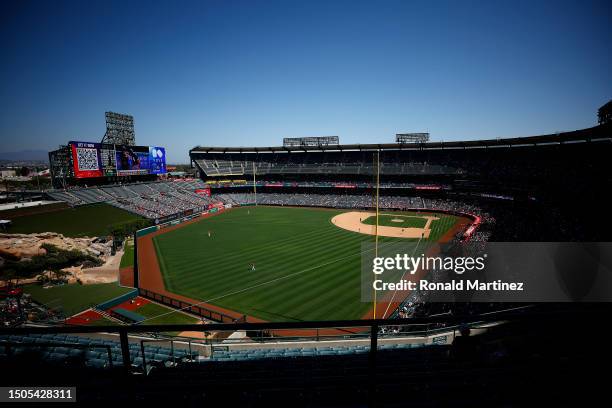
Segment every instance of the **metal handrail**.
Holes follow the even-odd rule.
[[[290,329],[354,328],[369,328],[370,340],[370,360],[375,361],[380,327],[389,325],[404,326],[439,323],[456,327],[461,325],[466,326],[481,324],[489,322],[512,321],[532,321],[539,322],[544,321],[552,316],[561,316],[566,319],[570,318],[571,313],[580,313],[576,311],[560,310],[547,311],[531,309],[528,313],[515,310],[486,315],[470,316],[441,316],[426,318],[388,319],[349,320],[294,322],[235,323],[229,324],[214,323],[205,325],[195,324],[151,325],[144,326],[138,325],[115,326],[43,327],[20,327],[0,328],[0,334],[7,334],[68,333],[119,333],[124,369],[129,373],[130,360],[128,334],[133,333],[150,333],[174,331],[222,331],[251,330],[256,331]],[[590,310],[590,314],[604,313],[600,310]]]
[[[478,323],[509,319],[532,320],[540,319],[544,316],[550,316],[552,312],[540,311],[532,311],[528,314],[512,311],[495,314],[471,316],[454,316],[416,317],[400,319],[331,320],[325,321],[273,322],[243,323],[212,323],[204,325],[198,324],[139,325],[135,324],[122,326],[97,326],[93,325],[64,327],[60,326],[48,327],[18,327],[8,328],[0,327],[0,334],[75,333],[96,333],[100,332],[115,333],[142,333],[194,331],[198,332],[205,331],[222,331],[251,330],[255,331],[291,329],[356,328],[393,325],[404,326],[433,323],[452,324],[465,324]]]

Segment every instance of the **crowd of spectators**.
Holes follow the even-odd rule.
[[[327,161],[322,157],[318,157],[316,161],[307,160],[303,161],[293,155],[291,160],[268,160],[263,161],[257,160],[253,166],[253,161],[246,160],[236,160],[196,159],[195,162],[201,171],[208,176],[253,174],[253,168],[259,175],[288,174],[374,174],[376,170],[371,158],[366,161],[353,161],[333,158]],[[461,174],[464,172],[460,168],[449,166],[443,163],[430,163],[426,161],[394,162],[390,161],[380,163],[380,174],[391,175],[403,175],[410,174],[417,175],[424,174],[428,175]]]
[[[74,188],[67,190],[57,190],[47,193],[54,199],[64,201],[73,206],[103,202],[116,207],[124,209],[150,219],[157,219],[190,210],[197,211],[203,211],[216,201],[205,195],[196,193],[197,188],[204,188],[205,184],[200,180],[185,180],[183,181],[168,181],[144,183],[122,184],[94,187]]]
[[[369,209],[375,206],[375,196],[364,194],[325,194],[303,193],[258,193],[256,198],[254,193],[228,193],[214,196],[223,202],[238,205],[247,205],[256,203],[263,205],[298,206],[305,206],[356,209]],[[493,222],[491,217],[475,204],[447,199],[433,199],[414,196],[381,195],[378,199],[379,208],[400,210],[417,209],[432,209],[479,215],[484,221]]]
[[[527,186],[544,190],[566,186],[570,184],[580,186],[588,174],[602,180],[610,177],[602,177],[606,171],[606,159],[610,150],[610,143],[544,143],[539,138],[537,143],[516,144],[512,147],[503,144],[494,148],[446,149],[442,148],[422,149],[396,149],[390,148],[380,151],[380,174],[394,176],[419,175],[442,176],[458,181],[474,180],[480,183],[489,182],[521,189]],[[370,175],[376,173],[374,162],[375,151],[369,150],[340,150],[306,151],[260,153],[256,152],[192,153],[192,157],[200,171],[210,176],[226,174],[252,174],[254,166],[259,176],[291,174],[298,174],[302,177],[322,174],[356,176]],[[578,141],[609,138],[609,127],[579,132],[572,136]]]

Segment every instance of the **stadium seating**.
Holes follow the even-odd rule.
[[[360,345],[358,346],[332,346],[298,347],[262,348],[234,350],[214,350],[212,356],[208,358],[201,358],[197,361],[204,363],[210,361],[231,361],[256,360],[270,358],[290,358],[341,355],[365,354],[370,351],[369,345]],[[398,350],[411,349],[425,347],[425,343],[408,343],[402,344],[395,343],[391,344],[383,344],[378,347],[379,350]]]
[[[96,203],[107,200],[112,199],[110,195],[101,189],[97,188],[84,188],[80,189],[75,189],[70,192],[80,198],[85,204],[89,204]]]
[[[373,204],[373,199],[371,195],[365,194],[358,195],[324,194],[314,194],[296,193],[292,194],[266,193],[257,193],[257,203],[265,205],[298,206],[307,206],[341,208],[371,208]],[[475,206],[449,200],[434,200],[408,196],[380,196],[379,201],[380,208],[389,209],[417,209],[421,208],[447,210],[451,211],[481,213],[481,209]],[[213,197],[227,203],[242,205],[255,204],[255,195],[251,193],[217,194]]]
[[[53,199],[66,202],[70,205],[74,206],[104,202],[117,207],[151,219],[156,219],[169,216],[187,211],[204,211],[215,201],[206,196],[194,193],[196,189],[206,187],[202,180],[183,180],[184,181],[139,183],[86,188],[74,188],[68,191],[57,190],[46,193]]]
[[[346,152],[343,156],[339,154],[333,156],[328,153],[316,155],[302,155],[298,154],[286,155],[271,155],[266,161],[256,160],[254,165],[258,175],[312,174],[373,174],[374,170],[371,156],[362,155],[358,158],[350,159]],[[443,164],[431,164],[427,162],[417,162],[413,161],[403,162],[401,158],[389,157],[389,159],[395,159],[399,162],[381,162],[381,174],[392,175],[428,174],[433,175],[459,174],[461,169]],[[203,173],[208,177],[235,175],[253,174],[253,162],[237,155],[228,154],[223,157],[236,158],[232,160],[206,159],[199,159],[193,160]]]
[[[43,335],[15,336],[0,335],[0,361],[5,358],[26,353],[39,353],[43,359],[58,363],[68,362],[69,359],[79,358],[86,366],[94,368],[107,368],[111,366],[121,366],[123,362],[120,343],[116,341],[85,337],[49,334]],[[167,362],[197,357],[197,352],[190,353],[188,349],[176,348],[172,349],[158,346],[153,343],[145,343],[145,357],[148,364],[163,364]],[[130,343],[129,347],[132,367],[142,368],[143,363],[141,347],[139,343]],[[11,345],[9,352],[6,347],[7,342],[16,343],[39,343],[41,347]],[[66,344],[66,346],[45,346],[45,343],[59,343]],[[73,345],[86,346],[86,348],[80,348],[70,347]],[[108,355],[108,346],[112,354],[110,362]]]
[[[74,194],[70,192],[61,190],[52,191],[47,193],[50,197],[52,199],[65,202],[71,206],[76,206],[86,204],[82,200]]]
[[[110,369],[106,349],[97,347],[107,345],[112,348],[113,367],[121,368],[122,360],[115,340],[64,335],[0,336],[0,341],[53,343],[65,343],[34,356],[25,348],[13,347],[10,356],[0,346],[0,364],[14,384],[44,384],[50,386],[77,386],[78,402],[92,407],[111,399],[114,403],[125,405],[153,402],[157,405],[197,406],[219,404],[230,406],[270,406],[290,404],[300,406],[467,406],[575,406],[585,399],[585,394],[575,390],[600,390],[604,395],[606,376],[601,376],[601,365],[606,356],[605,345],[597,345],[580,327],[599,327],[609,313],[608,308],[597,305],[539,305],[522,318],[507,318],[505,324],[491,326],[486,333],[468,337],[469,341],[443,345],[402,345],[380,338],[376,353],[369,353],[368,343],[356,346],[353,339],[313,346],[293,340],[281,344],[239,345],[220,343],[213,345],[212,358],[192,355],[175,347],[174,361],[170,349],[157,343],[145,343],[144,359],[153,369],[142,375],[143,358],[139,343],[130,343],[129,350],[134,368],[130,376],[123,370]],[[76,349],[71,344],[93,346],[88,352]],[[570,400],[567,395],[576,397],[577,401]]]

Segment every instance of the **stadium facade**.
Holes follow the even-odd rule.
[[[226,147],[198,146],[189,151],[191,162],[213,194],[253,194],[255,185],[259,201],[269,194],[282,195],[311,194],[345,196],[371,195],[375,184],[374,176],[380,166],[380,195],[385,196],[412,196],[459,201],[489,208],[498,215],[498,219],[507,219],[507,213],[520,214],[525,225],[531,220],[540,225],[537,234],[529,234],[527,229],[521,234],[500,234],[499,239],[540,239],[544,237],[573,239],[602,237],[605,232],[596,218],[586,216],[587,212],[607,211],[601,190],[612,183],[607,163],[612,151],[612,133],[610,123],[582,130],[527,137],[447,142],[323,145],[314,147],[302,146]],[[579,235],[572,235],[579,228]],[[380,165],[374,162],[378,156]]]

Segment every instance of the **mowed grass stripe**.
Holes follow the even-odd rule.
[[[222,252],[217,252],[214,257],[194,265],[193,260],[182,251],[178,254],[173,254],[170,258],[162,251],[162,256],[168,259],[172,259],[175,267],[182,268],[184,265],[187,270],[191,269],[194,274],[201,271],[200,267],[204,266],[212,268],[217,267],[222,264],[229,268],[234,267],[238,268],[243,267],[248,267],[248,265],[243,263],[243,259],[251,257],[253,262],[257,259],[267,259],[263,254],[269,254],[274,255],[275,251],[282,250],[282,249],[296,244],[300,246],[307,242],[311,242],[315,240],[326,239],[331,238],[331,234],[335,234],[335,231],[322,232],[312,231],[311,234],[306,233],[303,239],[299,236],[295,236],[290,239],[283,239],[272,242],[255,245],[250,251],[240,251],[240,257],[236,256],[236,253],[229,248]],[[312,240],[308,238],[312,234]],[[202,256],[208,257],[207,253]]]
[[[185,257],[185,255],[193,255],[193,247],[182,247],[174,248],[174,245],[163,242],[168,239],[172,240],[173,238],[166,235],[162,235],[155,238],[155,241],[163,243],[170,250],[166,251],[162,249],[161,253],[163,257],[171,259],[176,267],[181,267],[183,263],[186,265],[193,265],[193,261],[192,256]],[[251,254],[254,256],[264,251],[269,251],[271,246],[274,247],[276,243],[282,243],[299,242],[307,239],[309,235],[316,235],[320,236],[321,232],[314,229],[306,233],[303,238],[299,235],[291,234],[289,238],[282,238],[269,242],[262,242],[261,244],[252,246],[246,251],[240,251],[241,254]],[[202,262],[208,258],[207,264],[213,265],[212,260],[217,259],[221,262],[228,263],[235,257],[238,248],[234,247],[223,247],[224,239],[215,235],[209,239],[204,229],[203,239],[214,240],[219,241],[220,247],[212,259],[210,253],[204,252],[204,246],[202,254],[203,257]],[[224,259],[223,255],[228,255]],[[332,230],[327,233],[333,233]]]
[[[288,275],[295,272],[299,271],[294,264],[294,259],[285,255],[281,250],[272,256],[265,259],[261,259],[257,262],[256,271],[252,271],[248,268],[248,264],[241,263],[236,273],[236,282],[228,281],[226,277],[221,274],[214,274],[214,277],[210,277],[207,273],[207,284],[215,288],[215,291],[223,291],[227,292],[260,283],[263,277],[269,280]],[[320,265],[319,259],[325,259],[334,253],[344,254],[344,251],[337,251],[341,248],[320,248],[318,252],[313,249],[313,257],[310,262],[301,264],[301,269],[308,269]],[[319,274],[323,272],[318,270],[313,273]],[[283,262],[276,261],[284,258]],[[302,244],[306,246],[307,242]],[[215,272],[214,269],[209,272]],[[293,251],[288,252],[293,254]]]
[[[155,237],[156,248],[167,287],[170,291],[201,300],[217,299],[210,303],[270,321],[289,320],[316,320],[361,318],[371,306],[360,301],[360,255],[362,242],[372,242],[375,237],[343,230],[330,223],[332,217],[345,211],[323,211],[315,209],[272,207],[242,207]],[[434,214],[442,219],[432,222],[432,236],[442,236],[455,222],[453,217]],[[381,236],[380,243],[407,241]],[[256,272],[248,269],[251,262],[256,264]],[[212,237],[207,237],[210,229]]]
[[[274,288],[274,300],[286,304],[291,310],[303,303],[302,297],[298,295],[302,292],[319,292],[317,296],[313,297],[327,298],[329,293],[336,295],[335,291],[331,291],[328,289],[337,288],[344,282],[351,284],[359,283],[359,279],[350,279],[355,277],[348,273],[340,273],[349,265],[357,268],[357,278],[359,278],[359,266],[360,254],[358,253],[346,260],[346,256],[338,259],[342,260],[326,266],[312,270],[302,275],[296,276],[278,283]]]
[[[199,267],[194,268],[195,273],[187,273],[184,278],[185,283],[189,284],[202,278],[202,276],[207,276],[208,284],[218,284],[222,281],[228,279],[222,274],[215,273],[220,270],[232,270],[236,271],[237,277],[243,278],[245,283],[249,284],[249,281],[255,281],[258,277],[262,275],[262,271],[274,272],[274,270],[278,270],[281,275],[286,275],[286,270],[292,270],[293,258],[289,255],[292,255],[296,247],[292,247],[274,248],[274,250],[268,250],[268,255],[262,257],[248,256],[236,257],[233,262],[226,262],[222,259],[215,263],[211,262],[203,264]],[[249,262],[255,262],[257,271],[251,271],[249,268]],[[279,262],[278,259],[285,259],[285,262]]]
[[[247,286],[247,284],[255,284],[260,282],[260,279],[255,279],[252,281],[244,282],[244,285],[232,285],[234,284],[220,286],[218,279],[211,279],[210,276],[201,276],[201,279],[205,279],[208,285],[216,291],[224,291],[229,294],[232,289],[239,289]],[[357,244],[355,253],[359,251],[359,243],[363,240],[363,236],[358,235],[346,234],[345,232],[334,227],[330,231],[330,235],[350,237],[349,241],[352,241]],[[293,263],[292,257],[286,257],[286,262],[276,265],[280,270],[279,276],[286,276]],[[342,254],[346,253],[343,247],[337,247],[321,245],[324,254]],[[298,239],[298,246],[297,250],[302,250],[302,248],[312,248],[309,252],[315,260],[319,258],[320,253],[316,253],[315,248],[310,247],[308,242]],[[216,274],[219,280],[224,280],[228,282],[226,277],[221,274]],[[276,278],[277,274],[264,276],[267,278]],[[318,234],[318,237],[313,237],[313,240],[320,239],[323,234]],[[271,256],[280,259],[281,257],[272,253]],[[261,277],[256,270],[256,278]],[[244,281],[237,277],[236,281]],[[221,300],[216,303],[226,303]],[[247,264],[245,269],[249,269]],[[240,274],[244,276],[244,271]],[[345,243],[349,246],[350,242]],[[339,276],[340,280],[343,277]],[[262,269],[260,266],[258,269]],[[318,263],[313,264],[317,265]]]
[[[352,268],[339,268],[336,275],[329,277],[325,275],[318,275],[317,277],[306,282],[295,282],[295,289],[303,288],[302,290],[307,293],[312,293],[311,302],[303,302],[291,301],[294,297],[287,300],[288,308],[296,314],[307,316],[310,314],[315,314],[321,316],[325,316],[336,310],[341,304],[341,302],[334,301],[338,293],[343,293],[343,297],[347,299],[345,302],[353,306],[355,302],[351,300],[355,294],[354,289],[358,289],[357,296],[357,300],[360,296],[360,289],[359,272],[356,274],[352,273],[355,269],[359,270],[359,263],[351,264]],[[356,318],[362,317],[354,312],[349,315]]]
[[[256,274],[250,273],[249,266],[250,262],[255,262],[258,271],[269,270],[270,260],[275,261],[270,264],[275,266],[279,269],[284,268],[290,268],[293,263],[292,255],[303,247],[314,248],[314,245],[310,244],[326,237],[322,234],[320,234],[310,240],[304,240],[296,239],[291,242],[286,242],[282,245],[271,248],[259,248],[256,252],[246,254],[242,253],[238,256],[230,255],[230,258],[218,257],[216,261],[211,259],[196,265],[188,265],[185,272],[182,276],[186,283],[192,283],[192,281],[201,279],[203,275],[207,275],[209,280],[208,284],[216,284],[220,280],[227,279],[221,274],[214,273],[222,269],[232,269],[244,277],[257,276],[262,274]],[[176,262],[175,266],[180,267],[184,262]],[[210,273],[214,274],[215,278],[208,276]],[[284,263],[281,259],[285,259]]]
[[[338,249],[337,247],[336,249]],[[210,281],[209,283],[211,283]]]

